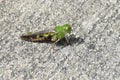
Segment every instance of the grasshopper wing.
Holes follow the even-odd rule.
[[[53,42],[52,39],[52,37],[57,33],[52,30],[43,30],[45,31],[40,31],[35,33],[25,34],[20,37],[22,40],[33,42]]]

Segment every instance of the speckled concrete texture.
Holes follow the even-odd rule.
[[[0,0],[0,80],[120,80],[120,0]],[[34,43],[21,40],[20,37],[23,33],[30,31],[40,31],[53,28],[57,25],[62,25],[68,22],[72,27],[73,31],[72,32],[75,36],[80,38],[76,42],[71,45],[65,45],[67,46],[61,45],[62,46],[55,45],[55,53],[50,53],[52,52],[48,50],[51,44],[45,43]],[[73,41],[74,42],[74,38]]]

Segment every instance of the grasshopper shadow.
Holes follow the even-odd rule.
[[[70,45],[71,46],[75,44],[78,44],[76,45],[84,43],[84,39],[83,39],[79,37],[77,37],[73,34],[71,35],[70,36],[68,39],[69,42],[67,42],[66,38],[61,39],[60,41],[55,44],[58,46],[65,46],[63,47]]]

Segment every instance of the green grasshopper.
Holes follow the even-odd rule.
[[[53,42],[54,44],[61,40],[61,39],[66,38],[66,35],[71,33],[72,29],[70,25],[69,24],[65,24],[61,26],[57,26],[51,31],[49,31],[45,30],[47,31],[42,31],[34,33],[29,33],[25,35],[22,35],[21,38],[23,40],[33,42]],[[68,42],[67,38],[66,41]]]

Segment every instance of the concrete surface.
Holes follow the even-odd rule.
[[[0,0],[0,80],[120,80],[120,0]],[[82,44],[79,40],[71,45],[63,46],[55,46],[55,50],[56,50],[54,54],[49,51],[51,44],[41,43],[35,43],[23,41],[20,39],[20,35],[29,31],[40,31],[46,29],[53,28],[57,25],[62,25],[66,23],[68,23],[72,26],[75,37],[80,37],[82,40]]]

